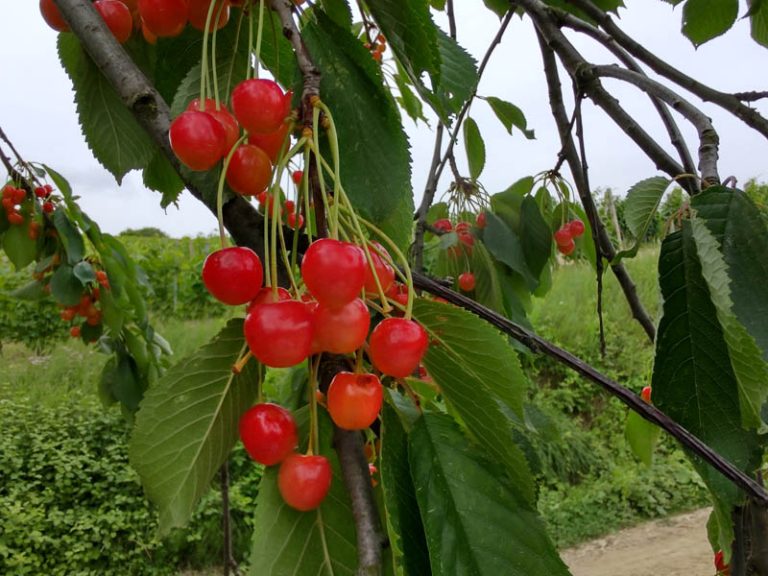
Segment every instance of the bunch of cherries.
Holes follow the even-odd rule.
[[[562,225],[554,234],[554,238],[558,251],[565,256],[572,254],[575,250],[576,246],[574,239],[581,236],[585,230],[585,224],[579,219],[574,219]]]
[[[464,221],[460,221],[454,226],[450,219],[446,218],[442,218],[434,221],[432,227],[442,233],[446,233],[455,232],[460,243],[460,246],[453,246],[449,248],[449,254],[455,259],[461,257],[463,251],[466,255],[471,256],[474,244],[475,238],[472,232],[472,225],[468,222]],[[466,270],[457,277],[457,284],[460,290],[467,293],[471,292],[475,289],[476,281],[474,273],[468,270]],[[487,218],[485,212],[481,212],[477,214],[475,221],[475,228],[480,229],[485,228]]]

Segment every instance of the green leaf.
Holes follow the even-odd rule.
[[[184,184],[177,172],[172,166],[163,152],[159,149],[157,149],[152,159],[143,171],[143,182],[146,187],[152,190],[162,193],[161,205],[164,209],[177,201],[179,195],[184,189]]]
[[[160,94],[167,103],[171,103],[182,81],[187,75],[191,68],[200,63],[203,41],[202,33],[188,25],[180,35],[170,38],[158,38],[156,45],[156,56],[154,84]],[[228,28],[217,32],[220,38],[229,33]]]
[[[340,156],[343,160],[341,167],[341,181],[354,206],[367,218],[384,230],[402,249],[410,242],[412,228],[413,202],[410,174],[410,157],[407,138],[402,128],[399,112],[389,91],[384,88],[380,70],[360,42],[346,30],[338,27],[320,11],[303,29],[302,35],[322,75],[321,92],[333,113],[338,134]]]
[[[653,221],[665,191],[672,181],[663,177],[653,177],[641,181],[632,186],[627,195],[624,205],[624,216],[626,224],[634,239],[633,247],[620,251],[614,259],[615,264],[624,258],[631,258],[635,256],[645,238],[647,230]]]
[[[321,0],[320,3],[324,12],[339,26],[349,28],[352,24],[352,13],[348,3],[346,0]]]
[[[60,34],[58,40],[59,58],[74,86],[78,116],[86,141],[94,156],[115,178],[117,182],[121,183],[123,176],[133,169],[140,169],[146,166],[154,153],[155,145],[90,58],[85,52],[74,34]]]
[[[527,264],[521,241],[517,234],[506,225],[504,221],[493,213],[486,213],[486,226],[483,232],[483,242],[494,257],[524,278],[531,290],[535,289],[538,283],[536,278],[531,273]]]
[[[408,436],[396,411],[389,403],[385,403],[382,410],[382,441],[380,469],[390,546],[397,566],[403,568],[408,575],[430,574],[429,556],[422,523],[419,515],[414,486],[410,473],[408,458]]]
[[[691,206],[695,209],[697,217],[703,220],[718,242],[728,269],[733,310],[738,320],[745,326],[762,350],[764,359],[768,362],[768,323],[764,322],[768,315],[768,245],[768,231],[759,211],[751,200],[741,191],[717,187],[712,187],[692,199]]]
[[[510,2],[507,0],[483,0],[486,7],[490,10],[494,12],[500,19],[509,11],[510,7]]]
[[[513,230],[517,230],[520,225],[520,216],[524,197],[532,191],[534,183],[533,177],[527,176],[515,182],[502,192],[495,194],[491,197],[491,206],[494,213],[498,216]]]
[[[534,131],[527,128],[527,121],[523,113],[518,107],[511,103],[496,97],[483,98],[489,103],[494,113],[511,136],[513,132],[513,127],[517,128],[524,134],[527,139],[535,139],[535,135]]]
[[[399,74],[395,74],[394,79],[400,95],[396,98],[400,105],[414,122],[421,120],[426,123],[427,121],[423,114],[423,109],[422,104],[418,97],[414,94],[403,75]]]
[[[641,417],[636,411],[629,410],[625,426],[625,437],[635,457],[640,461],[647,466],[651,466],[653,459],[653,454],[655,446],[661,431],[659,427]]]
[[[687,0],[683,8],[683,23],[682,30],[685,35],[696,47],[724,33],[733,26],[738,15],[738,0]]]
[[[431,76],[434,84],[438,84],[440,77],[440,55],[437,42],[437,28],[432,20],[427,0],[377,0],[366,5],[401,65],[407,69],[412,78],[421,78],[425,72]]]
[[[732,368],[728,349],[707,284],[702,273],[690,224],[684,221],[683,230],[670,235],[663,242],[659,262],[659,277],[663,299],[663,315],[658,330],[652,384],[655,405],[743,471],[750,474],[759,462],[760,453],[756,432],[742,429],[738,384]],[[692,456],[693,462],[706,484],[719,501],[732,505],[740,501],[742,496],[734,485],[699,459]]]
[[[495,467],[483,460],[469,444],[456,424],[446,415],[425,413],[410,434],[409,459],[420,512],[425,526],[431,562],[431,574],[436,576],[464,574],[495,576],[553,576],[569,575],[569,571],[560,559],[533,507],[523,494],[503,480]]]
[[[125,353],[117,355],[116,359],[107,363],[102,373],[99,388],[103,403],[109,404],[111,400],[120,401],[129,411],[134,412],[139,408],[139,404],[143,396],[145,387],[139,374],[134,360]]]
[[[316,576],[320,575],[349,576],[356,574],[357,560],[355,525],[348,496],[344,486],[336,456],[330,444],[333,433],[333,428],[325,411],[320,411],[320,436],[321,440],[320,453],[330,460],[333,471],[333,479],[329,493],[319,508],[308,512],[299,512],[289,507],[280,496],[277,484],[278,466],[266,468],[262,477],[255,505],[255,515],[253,521],[253,547],[249,558],[250,568],[249,574],[253,576]],[[295,414],[299,427],[308,420],[306,411]]]
[[[17,288],[7,293],[11,297],[21,300],[32,301],[38,301],[47,297],[47,294],[42,283],[34,280]]]
[[[439,100],[438,114],[458,114],[464,105],[474,92],[479,79],[476,61],[467,51],[445,32],[438,30],[438,46],[440,53],[441,64],[440,81],[435,92]]]
[[[74,276],[80,281],[83,286],[90,282],[96,282],[96,273],[92,265],[87,261],[81,261],[74,266],[73,271]]]
[[[2,240],[3,248],[7,256],[14,266],[16,271],[20,271],[34,261],[37,253],[37,242],[29,237],[29,221],[25,221],[22,225],[12,225],[2,236]]]
[[[474,291],[474,299],[479,303],[499,313],[504,314],[505,310],[504,305],[504,299],[499,277],[494,261],[482,242],[475,242],[471,256],[471,264],[470,268],[475,277],[476,284]]]
[[[768,47],[768,3],[763,0],[749,0],[750,7],[749,14],[750,18],[751,34],[752,38],[759,44]]]
[[[52,295],[57,302],[65,306],[73,306],[78,304],[83,293],[84,287],[80,280],[76,277],[71,266],[62,263],[56,270],[51,278],[50,286]]]
[[[544,218],[535,199],[529,195],[525,195],[521,205],[519,234],[527,266],[534,278],[538,280],[549,260],[552,252],[552,233],[550,227]]]
[[[136,423],[129,447],[131,464],[138,472],[148,497],[160,508],[160,531],[166,535],[171,528],[184,525],[191,517],[201,496],[208,491],[212,479],[228,455],[238,436],[237,421],[253,402],[256,392],[255,380],[257,368],[254,361],[249,362],[239,375],[232,374],[232,366],[245,349],[241,319],[230,321],[214,340],[169,370],[147,393],[136,416]]]
[[[60,238],[66,252],[68,262],[73,265],[81,261],[85,256],[85,245],[82,236],[77,228],[70,220],[64,208],[58,207],[54,213],[52,219]]]
[[[464,122],[463,127],[463,132],[465,148],[468,162],[470,176],[473,180],[477,180],[484,168],[486,159],[486,154],[485,145],[478,127],[476,123],[471,117],[467,117]]]
[[[431,344],[423,361],[428,371],[440,388],[444,396],[461,417],[470,432],[489,455],[503,466],[517,490],[532,502],[534,498],[533,481],[524,455],[512,440],[512,422],[508,414],[514,414],[520,421],[523,417],[523,402],[528,385],[515,352],[508,344],[506,338],[488,324],[472,314],[456,307],[431,301],[417,300],[414,306],[414,315],[430,335]]]

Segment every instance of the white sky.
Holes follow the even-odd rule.
[[[0,94],[0,125],[26,159],[47,163],[67,177],[81,198],[81,205],[106,231],[116,233],[128,227],[156,226],[175,236],[214,232],[215,218],[185,191],[178,210],[172,207],[165,213],[159,206],[160,195],[142,188],[140,173],[129,174],[119,188],[112,177],[92,158],[78,126],[71,85],[56,57],[56,34],[43,23],[36,0],[4,3],[0,26],[0,68],[4,82]],[[521,177],[554,167],[559,143],[549,107],[538,47],[529,19],[514,19],[484,76],[478,93],[510,100],[525,112],[529,126],[536,131],[537,140],[528,141],[518,132],[510,138],[483,101],[477,101],[470,112],[480,126],[488,150],[486,168],[480,180],[491,194],[502,190]],[[680,12],[661,0],[625,0],[630,9],[620,11],[623,30],[688,74],[716,88],[730,92],[768,89],[768,51],[750,40],[747,21],[740,21],[730,32],[696,50],[679,32]],[[583,109],[592,187],[610,187],[622,194],[635,182],[657,173],[654,167],[604,114],[587,100]],[[741,183],[752,177],[768,181],[768,141],[715,106],[699,103],[713,120],[721,138],[720,177],[735,175]],[[456,0],[459,42],[479,60],[498,29],[498,19],[482,7],[481,0]],[[667,149],[672,149],[657,118],[646,97],[611,80],[603,82],[620,100]],[[421,124],[417,128],[408,119],[405,124],[411,139],[416,202],[421,196],[433,149],[433,134]],[[613,61],[587,39],[569,35],[587,58],[600,64]],[[695,132],[681,120],[682,126],[695,158]],[[755,106],[768,116],[768,100]],[[565,92],[571,92],[566,75],[561,75]],[[463,152],[459,146],[457,156],[463,166]],[[439,189],[444,191],[449,181],[444,178]]]

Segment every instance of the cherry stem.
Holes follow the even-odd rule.
[[[309,444],[307,454],[311,455],[314,454],[318,447],[317,444],[319,437],[319,427],[317,402],[318,380],[318,376],[321,354],[319,354],[311,360],[309,367],[309,387],[310,421]]]
[[[209,67],[208,44],[210,33],[210,26],[215,6],[215,2],[211,2],[206,17],[205,29],[203,35],[203,41],[201,67],[201,78],[199,111],[203,112],[205,111],[205,102],[207,94],[206,90],[207,86]],[[217,102],[218,104],[218,94],[216,94]],[[214,86],[216,83],[215,78],[214,80]],[[213,65],[215,68],[215,60]]]
[[[232,367],[232,371],[235,375],[239,375],[242,371],[245,366],[252,357],[253,357],[250,351],[251,350],[247,350],[245,354],[240,357],[237,361]]]
[[[259,12],[257,29],[256,52],[256,57],[255,78],[259,78],[259,71],[261,62],[260,57],[262,42],[263,29],[264,11],[265,0],[261,0],[259,3]]]
[[[245,14],[244,10],[240,10],[240,16],[238,19],[235,35],[235,42],[233,50],[233,53],[237,53],[239,45],[240,37],[240,33]],[[229,94],[231,86],[233,73],[234,71],[235,58],[232,58],[230,62],[229,69],[227,74],[227,78],[225,94]]]
[[[217,212],[217,217],[219,228],[219,232],[222,249],[227,247],[227,239],[226,230],[224,225],[223,212],[223,192],[226,176],[231,159],[238,146],[248,137],[244,135],[238,139],[228,152],[223,164],[217,188],[217,198],[216,202]]]
[[[340,171],[340,159],[337,132],[335,126],[334,120],[328,107],[318,98],[312,103],[315,107],[320,109],[328,123],[328,140],[333,163],[333,175],[334,219],[338,226],[339,211],[340,203],[339,198],[341,182]]]
[[[250,56],[246,60],[246,70],[245,79],[247,80],[252,78],[254,71],[251,66],[251,62],[250,55],[253,51],[253,10],[251,9],[248,14],[248,27],[249,25],[248,34],[248,50],[247,54]],[[258,67],[255,71],[256,76],[258,79]]]
[[[334,239],[338,239],[338,221],[334,219],[330,208],[330,204],[325,185],[322,163],[328,164],[322,158],[320,153],[319,132],[319,123],[320,109],[317,107],[313,107],[313,153],[314,151],[317,167],[317,174],[321,192],[321,195],[325,209],[326,214],[330,223],[329,230],[329,236]]]

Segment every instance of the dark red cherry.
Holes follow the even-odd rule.
[[[207,257],[203,265],[202,276],[205,286],[216,299],[226,304],[233,305],[245,304],[255,298],[261,288],[263,280],[263,270],[261,261],[258,255],[250,248],[237,246],[222,249],[212,253]]]

